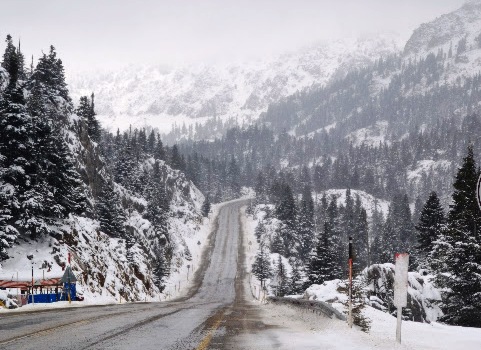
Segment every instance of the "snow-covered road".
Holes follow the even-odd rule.
[[[96,306],[0,314],[0,349],[136,349],[140,350],[157,349],[197,350],[212,349],[225,350],[300,349],[453,349],[462,344],[462,349],[478,349],[479,330],[454,327],[406,322],[406,342],[399,346],[394,341],[395,317],[374,310],[368,315],[373,321],[373,328],[369,335],[356,329],[349,329],[345,322],[320,316],[291,307],[261,304],[252,297],[247,271],[253,252],[249,250],[248,243],[255,240],[252,229],[248,227],[242,208],[246,203],[246,199],[227,203],[221,206],[210,237],[209,248],[204,252],[203,263],[194,279],[193,287],[185,297],[171,302],[153,303],[130,303],[118,305]]]
[[[220,325],[228,316],[228,312],[236,297],[236,280],[240,243],[240,209],[246,202],[242,200],[227,203],[220,208],[211,244],[211,252],[207,255],[200,273],[197,277],[199,282],[194,285],[189,297],[177,301],[158,303],[140,303],[67,309],[60,309],[37,312],[8,314],[0,315],[0,349],[7,349],[174,349],[204,349],[212,346],[211,342],[222,332]]]

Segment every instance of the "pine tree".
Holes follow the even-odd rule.
[[[36,186],[36,179],[38,172],[36,161],[35,136],[32,118],[27,111],[23,91],[18,85],[16,75],[11,75],[9,83],[0,100],[0,154],[3,158],[2,160],[4,169],[2,172],[0,182],[8,185],[11,190],[11,202],[7,204],[9,213],[15,220],[18,226],[22,227],[22,231],[29,234],[31,238],[35,238],[38,233],[46,231],[48,226],[42,216],[45,203],[40,191],[45,190],[41,187]]]
[[[183,169],[182,162],[183,164],[177,145],[173,145],[172,149],[172,153],[170,161],[171,168],[181,170]]]
[[[57,109],[61,113],[56,113],[56,116],[65,118],[68,113],[65,112],[72,112],[71,100],[68,93],[67,85],[65,81],[65,75],[62,61],[58,58],[54,47],[50,46],[49,54],[43,54],[39,60],[31,79],[31,81],[38,81],[44,84],[49,103]],[[58,96],[67,103],[62,103],[64,106],[59,103]]]
[[[382,213],[378,209],[377,202],[375,202],[375,208],[373,212],[372,218],[371,231],[371,236],[375,236],[374,237],[370,250],[371,256],[371,263],[380,263],[385,262],[382,258],[382,253],[384,248],[383,235],[384,219]]]
[[[353,236],[354,252],[355,252],[354,263],[355,267],[362,269],[370,265],[370,257],[369,234],[369,230],[366,211],[364,208],[360,208],[360,209],[357,213],[357,218]]]
[[[263,221],[259,221],[258,225],[256,226],[255,233],[257,241],[258,242],[260,242],[262,237],[266,234],[266,229],[265,225]]]
[[[277,280],[276,296],[281,297],[282,297],[290,293],[290,284],[291,286],[290,280],[287,273],[286,268],[282,261],[281,255],[279,255],[276,267],[275,273],[274,273]]]
[[[291,282],[291,293],[294,294],[301,294],[305,291],[303,287],[305,282],[304,279],[305,272],[304,265],[296,259],[291,257],[290,262],[290,263],[292,267]]]
[[[125,228],[124,223],[126,219],[122,209],[119,205],[119,199],[111,186],[105,185],[98,199],[96,207],[96,211],[100,224],[100,230],[112,237],[123,237],[125,234]]]
[[[284,183],[280,185],[280,197],[276,209],[276,217],[282,222],[278,229],[279,237],[282,241],[283,246],[282,253],[290,255],[298,245],[296,233],[297,224],[296,219],[296,206],[293,194],[291,188],[288,184]]]
[[[310,284],[321,284],[328,280],[339,278],[341,274],[333,253],[334,247],[332,243],[330,223],[326,221],[324,229],[316,243],[316,247],[311,253],[308,271],[308,280]]]
[[[157,160],[166,160],[166,155],[164,147],[159,135],[157,135],[157,138],[158,140],[155,146],[154,151],[154,158]]]
[[[256,255],[255,260],[252,266],[252,272],[261,283],[261,286],[263,286],[265,280],[272,277],[272,271],[270,263],[270,259],[268,253],[267,253],[263,244],[261,244],[260,249]]]
[[[10,205],[13,200],[11,191],[9,191],[9,186],[3,182],[3,174],[5,170],[3,167],[3,157],[0,153],[0,262],[8,258],[7,249],[10,248],[15,241],[17,236],[18,236],[18,232],[13,226],[9,224],[12,218]]]
[[[433,190],[421,211],[418,224],[415,226],[418,233],[416,250],[418,263],[423,267],[427,267],[428,264],[426,260],[428,256],[434,248],[434,242],[441,233],[441,231],[444,227],[445,223],[445,215],[437,194]]]
[[[210,200],[208,194],[205,198],[201,208],[202,215],[205,217],[208,217],[209,214],[211,209],[211,205]]]
[[[165,190],[164,184],[159,182],[154,186],[152,194],[150,198],[145,212],[144,217],[151,222],[154,231],[156,235],[164,240],[169,241],[168,230],[168,226],[169,204]]]
[[[314,229],[314,203],[312,198],[311,189],[309,185],[305,185],[302,194],[301,200],[299,204],[298,212],[297,225],[297,231],[296,233],[299,244],[297,251],[298,257],[303,261],[307,262],[309,258],[309,254],[312,249],[312,243],[314,239],[315,234]]]
[[[9,74],[11,78],[16,81],[19,77],[19,58],[17,54],[17,50],[13,44],[12,36],[8,34],[6,38],[7,47],[6,47],[1,65]]]
[[[165,279],[168,275],[168,263],[165,257],[166,253],[165,250],[156,246],[154,254],[155,258],[153,262],[153,279],[154,283],[161,293],[165,288]]]
[[[55,189],[53,198],[61,214],[60,218],[64,218],[70,214],[80,214],[86,210],[86,192],[82,181],[75,167],[75,162],[67,145],[66,144],[62,130],[58,127],[55,127],[52,132],[54,151],[48,154],[47,158],[51,165],[47,177],[48,182],[51,187]]]
[[[458,171],[453,185],[454,189],[447,222],[447,228],[439,237],[434,247],[433,258],[442,261],[439,265],[443,268],[437,276],[437,282],[443,289],[441,307],[444,313],[440,320],[452,324],[475,327],[481,327],[481,252],[480,248],[481,242],[480,236],[481,214],[476,201],[476,186],[479,172],[476,168],[472,146],[470,146],[461,166]]]
[[[92,92],[90,102],[88,96],[82,96],[80,99],[79,106],[76,111],[77,115],[81,117],[87,125],[88,134],[91,139],[96,142],[100,141],[101,134],[101,130],[100,125],[98,121],[95,116],[96,115],[94,107],[94,95]]]
[[[343,276],[344,267],[347,263],[347,237],[341,232],[340,211],[337,205],[337,198],[333,195],[328,205],[326,215],[327,213],[326,221],[324,224],[324,234],[326,234],[329,240],[330,253],[333,255],[333,259],[335,263],[335,269],[334,274],[335,278],[342,278]]]

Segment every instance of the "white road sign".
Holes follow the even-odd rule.
[[[405,253],[396,253],[395,258],[395,269],[394,292],[394,305],[399,308],[407,306],[407,298],[408,278],[409,254]]]

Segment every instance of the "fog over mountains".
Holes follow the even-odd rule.
[[[130,66],[118,71],[72,76],[68,82],[74,98],[94,91],[98,99],[97,108],[99,119],[105,127],[125,129],[130,125],[135,126],[151,125],[167,132],[173,123],[180,125],[197,122],[201,123],[213,117],[223,119],[236,118],[239,122],[255,120],[271,103],[309,87],[328,83],[331,79],[344,76],[349,70],[368,66],[380,57],[399,51],[399,41],[396,36],[386,35],[368,38],[346,40],[300,49],[269,60],[229,64],[218,66],[203,64],[172,68],[149,66]]]

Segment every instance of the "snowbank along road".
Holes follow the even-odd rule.
[[[244,262],[244,253],[242,242],[241,207],[246,204],[245,199],[224,204],[220,210],[210,240],[210,248],[204,253],[203,264],[195,278],[194,286],[185,298],[169,302],[155,303],[136,303],[68,309],[60,309],[27,313],[8,314],[0,316],[0,349],[6,349],[180,349],[232,349],[236,348],[233,338],[242,333],[259,330],[265,327],[258,316],[255,307],[245,301],[243,281],[245,275]]]

